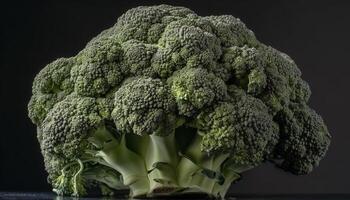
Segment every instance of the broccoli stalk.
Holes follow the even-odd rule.
[[[177,183],[175,170],[178,160],[175,137],[173,133],[166,136],[158,136],[153,134],[149,136],[149,144],[145,158],[146,165],[149,172],[150,187],[150,191],[163,190],[160,188],[168,188],[167,191],[171,191],[172,188],[176,188],[178,184]],[[142,137],[147,137],[146,135]]]
[[[119,140],[115,138],[111,132],[104,127],[101,127],[96,130],[88,140],[98,149],[95,153],[94,157],[101,158],[112,168],[121,174],[123,179],[123,184],[130,187],[131,196],[139,196],[145,194],[149,191],[149,184],[148,175],[144,160],[141,156],[130,150],[126,145],[125,139],[125,135],[120,136]]]
[[[225,170],[224,174],[222,170],[223,165],[227,160],[229,158],[229,154],[213,155],[209,155],[201,152],[198,146],[200,146],[202,138],[198,135],[196,135],[193,140],[191,144],[184,153],[180,153],[182,157],[178,165],[177,171],[179,176],[178,180],[180,184],[185,188],[192,188],[189,190],[184,192],[195,192],[193,191],[201,192],[209,194],[213,196],[219,196],[223,197],[230,185],[234,178],[239,178],[239,176],[235,177],[231,175],[236,174],[234,171]]]
[[[168,136],[159,136],[155,134],[140,136],[128,137],[125,134],[120,136],[120,142],[107,129],[103,128],[97,130],[89,139],[99,150],[94,155],[101,158],[112,168],[119,172],[123,178],[123,184],[130,187],[130,195],[134,197],[147,196],[154,196],[196,192],[217,196],[217,194],[225,194],[233,178],[238,178],[239,176],[234,177],[232,174],[237,174],[232,171],[226,170],[225,174],[220,172],[220,168],[229,156],[228,154],[215,156],[209,156],[199,150],[198,147],[201,141],[201,137],[197,134],[185,153],[180,152],[178,146],[182,141],[176,141],[175,132],[166,135]],[[142,148],[133,150],[125,145],[132,142],[134,145],[139,143]],[[113,185],[107,184],[110,187],[116,189]],[[138,137],[136,142],[134,137]],[[229,180],[225,180],[226,175]],[[216,172],[221,175],[215,175]],[[190,187],[195,186],[195,188]]]
[[[79,159],[75,162],[67,164],[62,170],[61,176],[57,177],[54,191],[60,194],[65,194],[65,181],[71,181],[72,193],[73,196],[80,196],[86,194],[85,181],[92,180],[104,183],[102,189],[108,188],[117,190],[127,187],[130,189],[130,196],[137,197],[163,196],[168,195],[192,193],[194,192],[223,197],[233,180],[239,178],[239,175],[229,168],[222,168],[230,155],[228,154],[210,156],[202,152],[198,148],[201,142],[202,137],[198,135],[194,136],[193,140],[183,153],[178,146],[182,141],[178,141],[174,131],[166,136],[155,135],[133,136],[129,137],[125,134],[118,135],[114,130],[110,130],[104,126],[100,126],[90,132],[88,140],[96,149],[88,149],[83,161]],[[131,142],[135,145],[140,145],[141,149],[135,149],[126,145]],[[66,173],[67,169],[75,173],[68,179]],[[98,167],[95,163],[105,166],[104,168]]]

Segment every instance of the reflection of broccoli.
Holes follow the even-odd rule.
[[[319,162],[327,150],[330,140],[330,136],[321,118],[306,104],[310,95],[308,84],[301,79],[301,73],[293,61],[286,55],[257,41],[253,33],[240,20],[230,16],[220,16],[200,17],[187,8],[162,5],[149,7],[138,7],[128,11],[118,19],[116,25],[97,36],[76,56],[69,58],[61,58],[46,66],[36,77],[33,84],[33,95],[29,103],[29,116],[38,127],[38,137],[49,178],[55,192],[61,195],[82,196],[97,188],[106,196],[119,189],[129,189],[131,197],[150,197],[160,195],[173,195],[199,191],[218,198],[225,195],[231,183],[239,178],[241,173],[268,160],[273,161],[284,169],[296,174],[308,174]]]

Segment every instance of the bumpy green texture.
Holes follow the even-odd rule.
[[[216,197],[224,197],[232,182],[239,180],[242,173],[270,160],[279,167],[296,174],[306,174],[312,171],[326,153],[331,138],[321,117],[307,105],[311,93],[308,84],[301,79],[301,73],[292,59],[285,54],[259,42],[251,31],[238,19],[228,15],[203,17],[186,8],[161,5],[148,7],[138,7],[128,11],[120,17],[115,25],[93,38],[81,52],[71,58],[60,58],[44,67],[35,78],[33,85],[33,95],[28,106],[30,118],[37,127],[37,134],[50,183],[57,194],[79,196],[97,193],[111,196],[115,190],[128,189],[131,197],[150,197],[166,195],[176,195],[197,192]]]

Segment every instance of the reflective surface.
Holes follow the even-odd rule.
[[[319,194],[313,195],[309,194],[305,195],[297,195],[294,194],[290,195],[238,195],[234,197],[227,197],[226,200],[350,200],[350,194]],[[27,193],[15,192],[0,192],[0,200],[124,200],[128,199],[126,195],[122,194],[114,197],[93,197],[83,198],[65,197],[57,196],[52,193],[31,193],[25,192]],[[186,196],[188,197],[168,198],[154,198],[160,200],[164,199],[169,200],[179,200],[202,199],[210,199],[204,197]]]

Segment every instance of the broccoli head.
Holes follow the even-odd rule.
[[[202,17],[187,8],[165,5],[133,8],[122,15],[114,26],[104,31],[90,41],[82,51],[69,58],[59,58],[42,69],[34,79],[31,99],[28,105],[29,116],[37,128],[37,136],[44,160],[49,182],[58,195],[82,196],[97,192],[103,195],[112,195],[115,190],[128,189],[131,197],[148,197],[185,194],[196,192],[215,197],[224,197],[231,183],[240,179],[242,173],[270,160],[284,170],[297,174],[309,174],[325,155],[330,142],[331,137],[321,117],[307,105],[311,93],[308,85],[301,77],[301,73],[293,60],[285,54],[258,41],[252,32],[238,19],[229,15]]]

